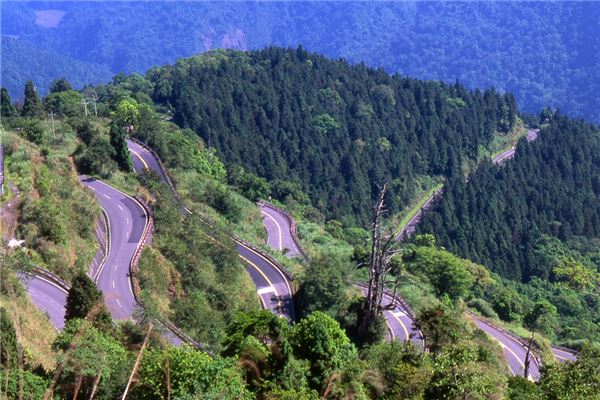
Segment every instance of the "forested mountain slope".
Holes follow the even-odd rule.
[[[515,128],[517,111],[513,95],[501,95],[493,91],[469,92],[463,86],[421,81],[389,75],[383,71],[332,60],[303,51],[270,48],[253,52],[218,51],[180,61],[174,66],[151,70],[147,76],[154,84],[153,97],[173,109],[175,121],[181,126],[195,130],[209,146],[216,148],[220,157],[227,163],[237,164],[271,181],[289,181],[307,193],[315,206],[328,217],[343,218],[365,222],[370,213],[368,205],[383,183],[390,183],[389,208],[394,212],[411,200],[417,179],[425,175],[460,175],[463,162],[477,158],[482,147],[486,146],[497,132],[505,133]]]
[[[599,32],[600,6],[593,2],[395,2],[124,2],[97,1],[91,2],[2,2],[2,33],[17,36],[22,40],[78,60],[106,65],[113,72],[143,72],[153,65],[159,65],[216,48],[255,49],[268,45],[303,46],[331,57],[343,57],[353,62],[362,62],[422,79],[438,79],[451,82],[457,79],[469,87],[490,87],[513,92],[524,110],[534,112],[547,105],[558,107],[569,115],[577,115],[600,122],[599,74],[600,36]],[[24,82],[5,82],[12,96],[22,96],[20,90]],[[61,72],[72,82],[77,81],[71,69]],[[2,57],[15,57],[10,49]],[[48,83],[40,80],[35,82],[41,88]],[[22,65],[29,59],[20,57]],[[45,65],[52,72],[52,63]],[[38,76],[23,76],[24,80]]]
[[[536,276],[546,279],[552,275],[553,265],[543,244],[550,242],[544,235],[557,238],[564,242],[576,241],[579,237],[596,238],[600,237],[600,131],[597,126],[555,115],[547,126],[541,130],[539,139],[531,144],[523,139],[517,148],[515,159],[500,167],[487,163],[481,166],[466,183],[463,179],[453,179],[447,184],[443,198],[437,207],[426,215],[419,228],[422,232],[434,232],[442,244],[458,254],[488,266],[503,276],[519,280]],[[580,244],[576,247],[584,252],[598,248],[596,244]],[[595,253],[593,259],[597,265],[598,257]]]
[[[68,76],[70,81],[75,87],[80,88],[87,84],[97,84],[109,80],[113,75],[106,65],[98,64],[76,60],[68,56],[54,51],[41,49],[25,41],[16,39],[12,37],[2,36],[2,58],[1,67],[2,85],[11,89],[12,94],[18,99],[23,99],[23,85],[26,80],[30,80],[41,83],[38,89],[42,93],[48,93],[50,82],[56,77]]]

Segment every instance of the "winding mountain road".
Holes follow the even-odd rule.
[[[513,376],[523,376],[525,368],[524,364],[527,352],[526,348],[523,344],[500,329],[476,316],[471,315],[471,317],[478,328],[482,330],[492,337],[502,348],[505,359]],[[538,381],[540,376],[540,365],[535,357],[531,357],[528,379],[534,381]]]
[[[270,247],[283,252],[288,257],[292,258],[298,256],[302,256],[302,251],[294,239],[291,233],[292,227],[292,222],[289,216],[267,203],[259,203],[259,207],[262,215],[263,215],[263,224],[267,233],[267,243]]]
[[[109,234],[109,251],[106,259],[96,279],[97,286],[103,292],[106,304],[113,318],[117,320],[129,319],[137,305],[133,292],[130,276],[130,264],[139,246],[149,222],[149,218],[143,206],[135,199],[99,180],[82,176],[80,180],[83,185],[93,191],[97,200],[108,216]]]
[[[256,287],[259,298],[263,307],[270,310],[277,315],[293,321],[295,317],[293,307],[291,286],[289,280],[277,264],[239,239],[231,237],[236,243],[238,255],[245,266]],[[128,145],[136,172],[140,173],[147,169],[151,170],[160,177],[161,181],[174,189],[158,158],[152,151],[143,145],[128,139]],[[188,208],[182,208],[187,213],[192,213]]]
[[[291,231],[291,227],[293,223],[292,218],[283,211],[266,203],[259,203],[260,210],[265,216],[263,220],[264,225],[267,232],[267,244],[276,250],[283,251],[290,257],[295,256],[303,256],[300,246],[296,241]],[[383,298],[384,314],[388,330],[388,337],[390,340],[411,341],[416,345],[422,348],[424,344],[422,333],[417,328],[413,320],[410,316],[410,312],[386,293]],[[357,285],[360,290],[365,294],[365,287]]]
[[[24,285],[32,301],[36,307],[46,314],[54,327],[59,331],[63,329],[65,324],[64,318],[66,302],[68,292],[64,288],[49,280],[37,275],[26,273],[18,273],[19,278]]]

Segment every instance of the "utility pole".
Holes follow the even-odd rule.
[[[82,100],[82,103],[84,107],[85,116],[87,119],[88,113],[87,105],[88,103],[87,101],[84,97]]]
[[[56,141],[55,128],[54,118],[54,114],[52,110],[50,113],[51,120],[51,124],[53,136],[53,140]]]
[[[94,111],[96,119],[97,117],[97,97],[95,93],[92,93],[92,97],[94,106]]]

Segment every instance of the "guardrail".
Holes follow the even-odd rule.
[[[486,318],[481,316],[474,313],[469,310],[466,310],[466,313],[472,317],[476,318],[480,320],[484,323],[490,326],[504,334],[517,342],[527,350],[528,345],[527,341],[523,338],[493,323]],[[532,349],[531,353],[539,367],[543,366],[542,365],[542,361],[540,356],[541,350],[532,342]]]
[[[147,222],[140,240],[130,263],[130,280],[135,301],[142,307],[144,307],[141,297],[141,288],[137,277],[139,260],[144,247],[150,237],[154,225],[154,221],[151,215],[151,211],[148,205],[138,196],[134,196],[134,198],[144,209],[148,217]],[[153,316],[153,318],[170,331],[184,341],[198,349],[204,351],[212,357],[214,357],[214,353],[208,350],[206,346],[198,342],[184,332],[179,328],[169,321]]]
[[[264,200],[259,200],[258,204],[259,206],[263,205],[272,209],[284,215],[288,220],[290,227],[290,233],[293,241],[298,249],[305,260],[308,260],[308,257],[304,249],[300,243],[300,240],[297,233],[297,225],[295,219],[286,211],[278,207],[271,203]]]
[[[31,274],[44,278],[50,281],[63,289],[68,292],[70,289],[70,285],[64,281],[61,277],[43,268],[36,266],[32,266],[29,271],[25,271]]]
[[[134,137],[129,137],[130,140],[146,149],[156,160],[163,175],[169,187],[179,202],[181,200],[180,196],[172,182],[172,180],[167,171],[162,161],[162,160],[159,156],[149,145]]]
[[[432,193],[430,197],[427,200],[409,221],[396,236],[396,241],[400,242],[409,237],[415,232],[416,226],[421,219],[424,212],[428,210],[432,206],[434,201],[435,201],[441,196],[443,192],[443,188],[441,188]]]
[[[293,275],[277,262],[274,258],[250,243],[227,232],[206,219],[199,216],[202,221],[212,227],[212,228],[220,231],[231,239],[249,248],[271,263],[285,275],[285,277],[293,281],[294,279]],[[130,137],[132,141],[145,148],[157,161],[160,169],[166,180],[169,187],[179,202],[182,203],[181,197],[173,184],[168,172],[158,154],[145,143],[136,138]],[[187,208],[183,207],[187,212],[192,213]]]

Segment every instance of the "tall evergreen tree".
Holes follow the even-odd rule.
[[[32,81],[28,80],[25,85],[24,96],[24,102],[22,110],[22,117],[39,118],[43,118],[44,114],[44,110],[40,98],[37,93],[36,89]]]
[[[3,86],[0,90],[0,115],[3,119],[6,118],[11,118],[17,116],[17,111],[7,90]]]
[[[75,318],[84,319],[88,314],[99,301],[102,301],[102,294],[96,286],[95,284],[85,273],[81,272],[73,279],[67,298],[65,317],[65,322]]]
[[[113,122],[110,128],[110,142],[115,150],[115,159],[121,170],[126,171],[131,171],[133,167],[125,136],[125,133],[123,129],[115,123]]]

